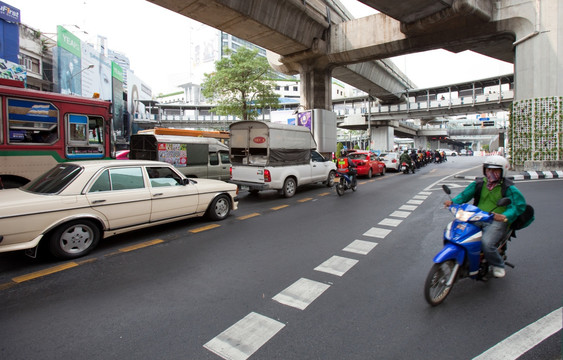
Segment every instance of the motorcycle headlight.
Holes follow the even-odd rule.
[[[462,210],[460,210],[455,213],[456,220],[457,219],[464,222],[466,222],[470,220],[475,214],[475,212],[471,212]]]

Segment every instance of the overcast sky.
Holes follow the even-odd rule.
[[[22,23],[46,33],[55,34],[57,25],[62,25],[83,40],[95,43],[98,34],[106,37],[108,47],[129,57],[132,69],[136,76],[152,88],[153,94],[164,93],[174,90],[178,78],[187,73],[188,63],[188,20],[182,16],[144,0],[1,0],[6,3],[20,9]],[[470,52],[455,54],[440,50],[409,55],[393,59],[396,65],[420,88],[429,87],[484,78],[513,72],[513,65]],[[340,0],[357,17],[366,16],[374,11],[355,0]]]

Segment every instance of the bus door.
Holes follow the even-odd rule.
[[[66,157],[73,160],[102,158],[106,155],[104,149],[104,120],[102,117],[90,116],[79,114],[66,114],[67,141],[66,148]]]

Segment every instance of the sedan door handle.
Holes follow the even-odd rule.
[[[95,204],[98,203],[102,203],[106,201],[105,199],[100,199],[102,200],[95,200],[91,203]]]
[[[157,193],[153,194],[153,196],[161,196],[164,194],[162,193]]]

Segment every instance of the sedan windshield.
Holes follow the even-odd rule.
[[[59,164],[39,177],[24,186],[23,189],[30,192],[46,194],[54,194],[59,192],[63,189],[78,176],[81,170],[81,167],[71,164]]]

